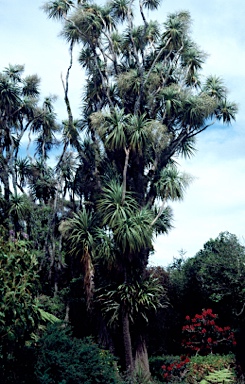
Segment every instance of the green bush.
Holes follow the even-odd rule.
[[[37,355],[37,361],[35,371],[38,383],[43,384],[76,384],[74,383],[93,384],[97,383],[104,384],[116,384],[120,383],[119,374],[117,370],[115,360],[109,352],[99,348],[97,344],[90,338],[83,339],[83,340],[72,338],[70,329],[55,325],[48,327],[46,332],[40,340]]]
[[[19,240],[14,242],[6,241],[0,235],[0,337],[3,342],[10,344],[10,341],[23,344],[28,337],[35,329],[40,320],[39,303],[36,297],[38,290],[38,269],[37,260],[30,250],[27,242]]]

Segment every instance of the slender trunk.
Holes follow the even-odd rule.
[[[94,292],[94,269],[91,256],[88,249],[88,246],[85,246],[84,249],[83,258],[82,256],[81,263],[83,264],[84,274],[84,286],[86,297],[86,301],[87,311],[91,311],[92,307],[91,309],[92,300]]]
[[[16,173],[14,169],[14,152],[15,146],[14,141],[12,135],[8,136],[10,137],[11,144],[11,148],[9,152],[8,159],[9,168],[12,178],[12,183],[14,191],[15,196],[17,196],[17,182]]]
[[[164,199],[162,204],[160,208],[158,213],[154,219],[151,223],[150,225],[153,226],[158,219],[160,217],[164,210],[166,201],[164,200],[166,199]]]
[[[55,265],[56,247],[55,229],[56,221],[56,217],[59,189],[57,184],[57,189],[55,195],[53,210],[52,214],[50,216],[47,238],[46,237],[47,244],[50,243],[48,249],[49,247],[50,263],[49,277],[51,280],[51,278],[53,274],[54,290],[54,296],[56,296],[58,291],[58,278],[57,273],[58,275],[57,266]]]
[[[19,222],[19,218],[17,214],[15,213],[13,216],[13,221],[14,229],[16,234],[19,233],[20,233],[21,229],[21,227]]]
[[[10,205],[10,193],[11,195],[10,189],[9,178],[8,174],[8,170],[4,167],[3,171],[1,173],[1,178],[0,178],[3,184],[4,188],[4,192],[5,208],[3,213],[5,225],[8,230],[10,229],[11,225],[11,220],[9,211]]]
[[[7,166],[2,172],[1,179],[3,183],[4,187],[4,197],[7,203],[9,203],[10,197],[10,187],[9,182],[8,171]]]
[[[68,301],[66,305],[66,309],[64,321],[67,325],[69,322],[69,320],[70,306]]]
[[[146,28],[148,25],[148,23],[145,17],[143,10],[143,2],[141,1],[139,1],[140,12],[145,26]]]
[[[69,79],[70,71],[72,67],[73,63],[73,47],[74,43],[72,42],[70,45],[70,50],[69,48],[70,54],[70,62],[69,66],[67,70],[65,82],[63,79],[61,74],[61,79],[64,91],[64,99],[66,106],[68,117],[69,125],[72,126],[73,124],[73,116],[72,112],[68,95],[69,85]],[[61,160],[59,161],[62,161],[62,157]]]
[[[132,349],[132,344],[130,331],[129,320],[129,316],[127,310],[123,309],[122,317],[123,335],[124,346],[125,354],[125,359],[126,369],[129,376],[132,376],[134,371],[134,365]]]

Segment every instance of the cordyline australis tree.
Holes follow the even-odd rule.
[[[24,65],[10,65],[0,72],[0,183],[3,185],[4,213],[2,222],[9,227],[12,223],[16,232],[20,231],[19,225],[20,217],[17,212],[21,208],[23,217],[25,203],[24,188],[28,179],[36,192],[37,190],[37,184],[33,181],[35,172],[34,169],[36,165],[34,159],[21,159],[19,156],[19,151],[24,135],[28,133],[30,142],[32,134],[36,135],[35,157],[37,156],[39,161],[44,163],[47,158],[47,152],[51,149],[54,144],[54,134],[58,129],[52,103],[52,98],[46,98],[41,106],[39,106],[39,90],[40,80],[37,75],[32,75],[24,76]],[[41,189],[42,178],[39,176],[39,189]],[[21,190],[22,195],[18,195]]]
[[[98,6],[95,2],[63,0],[46,2],[44,9],[50,18],[60,19],[63,24],[62,35],[70,45],[70,64],[66,77],[63,81],[68,118],[65,135],[74,138],[80,161],[75,180],[75,191],[86,211],[97,215],[100,230],[96,240],[104,250],[103,261],[107,260],[112,272],[110,276],[111,281],[118,284],[129,284],[133,281],[142,279],[145,274],[149,253],[152,248],[153,235],[164,233],[171,227],[170,222],[171,213],[166,204],[168,200],[181,199],[186,186],[190,180],[188,176],[179,172],[173,158],[181,155],[190,157],[195,152],[195,137],[217,121],[229,123],[235,118],[237,106],[226,99],[226,89],[221,79],[212,75],[201,83],[200,72],[206,56],[191,38],[189,30],[191,20],[188,12],[178,12],[169,15],[163,25],[146,18],[145,11],[158,9],[161,3],[157,0],[146,0],[137,2],[132,0],[114,0]],[[74,122],[68,94],[69,76],[72,65],[72,51],[75,43],[80,47],[79,62],[86,73],[86,80],[83,98],[83,113],[80,122]],[[124,339],[129,341],[125,345],[126,367],[132,374],[135,364],[132,360],[132,351],[128,351],[130,343],[130,332],[128,312],[124,310],[123,329],[129,334]],[[86,255],[102,255],[94,243]],[[82,143],[79,137],[80,130],[86,138]],[[135,20],[138,5],[140,19]],[[65,143],[62,157],[68,148]]]

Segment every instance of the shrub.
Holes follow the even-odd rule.
[[[62,328],[61,326],[53,325],[48,328],[46,332],[40,340],[37,355],[37,361],[35,371],[37,379],[40,384],[63,384],[74,383],[93,384],[97,383],[106,384],[116,384],[120,382],[115,360],[109,352],[99,348],[97,344],[93,342],[92,338],[87,338],[82,340],[71,337],[71,330],[68,328]]]
[[[195,384],[200,381],[204,379],[210,372],[214,372],[223,370],[227,370],[233,374],[235,367],[235,358],[233,354],[225,355],[214,354],[210,354],[206,356],[193,356],[188,367],[188,371],[186,377],[186,382],[191,384]]]
[[[152,375],[161,382],[170,383],[179,383],[177,382],[192,384],[200,383],[201,380],[208,380],[208,375],[213,372],[219,379],[220,375],[216,372],[225,371],[222,373],[229,372],[225,377],[228,379],[234,377],[235,365],[235,358],[233,354],[226,355],[210,354],[206,356],[193,356],[189,359],[183,356],[166,356],[150,358],[150,364]]]
[[[186,356],[178,356],[167,355],[163,356],[153,357],[149,359],[151,374],[157,379],[165,382],[169,382],[171,381],[175,378],[180,378],[183,374],[187,364],[188,364],[189,360]]]
[[[226,352],[232,349],[232,347],[236,345],[234,334],[229,326],[221,327],[216,324],[217,315],[212,312],[212,309],[204,309],[201,314],[196,314],[191,320],[190,316],[186,316],[186,322],[187,324],[183,326],[182,330],[184,337],[182,344],[187,351],[191,353],[200,353],[206,355],[215,351],[219,351]]]
[[[190,360],[188,357],[182,356],[177,360],[172,363],[167,365],[164,364],[161,368],[162,368],[162,374],[165,382],[172,382],[176,380],[179,381],[185,377],[187,371],[187,367]]]
[[[26,342],[30,340],[32,333],[37,329],[42,317],[40,310],[40,304],[37,298],[38,290],[38,281],[39,281],[37,260],[30,249],[29,243],[23,240],[15,239],[3,233],[3,235],[0,227],[0,338],[1,342],[0,353],[0,382],[8,383],[9,382],[20,382],[19,377],[20,372],[24,370],[24,366],[20,367],[19,361],[21,357],[25,352],[24,350]]]

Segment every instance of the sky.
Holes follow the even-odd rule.
[[[245,25],[244,21],[245,7],[244,0],[173,0],[162,0],[161,8],[150,17],[163,23],[169,13],[188,9],[192,18],[192,39],[209,55],[202,70],[203,78],[211,74],[222,77],[229,91],[229,99],[238,103],[239,111],[235,122],[230,126],[213,126],[198,137],[196,155],[189,160],[179,162],[182,170],[191,174],[195,179],[187,191],[183,201],[171,205],[174,212],[174,229],[167,235],[158,236],[155,243],[155,253],[150,259],[150,264],[165,266],[170,265],[174,258],[178,258],[180,249],[185,252],[185,257],[193,257],[210,238],[216,238],[220,232],[227,231],[236,235],[240,241],[244,244],[245,204],[245,102]],[[41,96],[57,95],[56,112],[60,120],[67,118],[62,89],[61,74],[65,75],[69,62],[68,47],[59,35],[61,27],[59,22],[49,20],[40,8],[44,1],[40,0],[0,0],[0,72],[9,64],[25,64],[25,75],[37,73],[41,78]],[[74,63],[70,78],[69,94],[74,116],[78,118],[84,75],[76,61],[79,52],[75,52]]]

